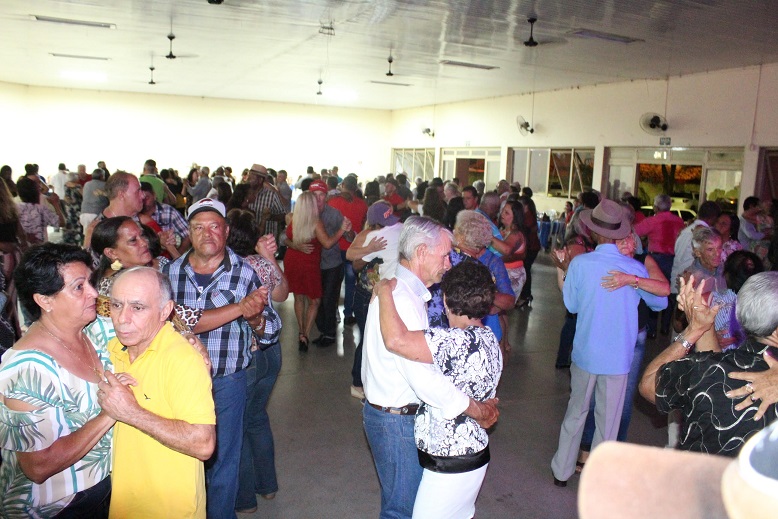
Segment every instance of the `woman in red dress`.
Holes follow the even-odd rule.
[[[326,248],[332,247],[344,233],[350,230],[351,222],[345,218],[341,227],[332,237],[328,235],[319,217],[319,211],[314,194],[308,191],[300,195],[295,204],[292,221],[286,230],[287,244],[288,248],[284,258],[285,270],[290,292],[294,293],[294,308],[299,331],[299,351],[304,352],[308,350],[308,337],[317,313],[322,293],[320,261],[322,246]]]

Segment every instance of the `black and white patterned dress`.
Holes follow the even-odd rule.
[[[494,397],[502,369],[502,356],[497,339],[489,328],[472,326],[465,329],[453,328],[448,329],[434,328],[425,331],[425,338],[432,352],[434,364],[461,390],[469,396],[479,401]],[[463,414],[453,419],[443,419],[439,410],[422,403],[417,414],[415,425],[415,436],[418,449],[434,456],[460,456],[473,454],[485,449],[488,444],[488,436],[485,430],[473,419]]]

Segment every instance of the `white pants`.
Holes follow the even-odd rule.
[[[561,427],[558,448],[552,460],[551,466],[554,477],[565,482],[573,475],[592,395],[595,394],[595,432],[592,444],[592,452],[602,441],[615,440],[618,434],[625,397],[627,379],[628,375],[598,375],[590,373],[571,363],[571,394],[566,413]]]
[[[475,502],[478,495],[487,470],[488,464],[469,472],[452,474],[435,472],[424,469],[421,481],[414,505],[413,514],[413,519],[469,519],[473,517],[475,512]]]

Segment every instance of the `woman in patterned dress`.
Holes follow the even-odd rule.
[[[88,253],[72,245],[47,243],[32,248],[24,255],[15,275],[19,298],[34,320],[27,333],[4,355],[0,367],[0,446],[2,450],[2,464],[0,468],[0,517],[107,517],[110,494],[110,430],[115,421],[101,411],[97,403],[97,384],[110,364],[106,350],[88,340],[82,329],[96,317],[95,300],[97,293],[89,282],[91,258]]]
[[[494,398],[502,369],[502,355],[494,333],[482,324],[482,318],[490,311],[496,290],[489,268],[476,261],[467,260],[453,267],[442,279],[445,309],[451,329],[433,328],[423,331],[409,331],[397,312],[391,292],[397,281],[393,280],[379,282],[373,290],[379,297],[381,333],[388,350],[411,360],[435,364],[464,393],[478,401]],[[475,503],[488,466],[489,454],[487,433],[476,421],[463,415],[451,420],[443,418],[438,410],[422,403],[417,413],[414,432],[420,460],[424,470],[414,506],[413,518],[439,518],[456,519],[472,518],[475,512]]]

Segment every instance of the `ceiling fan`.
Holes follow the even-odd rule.
[[[520,133],[523,136],[534,133],[534,129],[533,129],[528,121],[522,116],[518,115],[516,118],[516,123]]]
[[[530,25],[530,35],[528,40],[524,41],[524,45],[528,47],[536,47],[539,43],[535,40],[533,36],[534,32],[534,23],[537,22],[537,18],[531,17],[527,20]]]
[[[669,127],[666,118],[656,113],[645,113],[640,117],[639,124],[641,129],[645,132],[651,135],[661,135],[665,133]]]
[[[179,58],[189,58],[198,57],[195,54],[179,55],[174,54],[173,49],[173,41],[177,38],[173,31],[172,20],[171,22],[171,29],[167,37],[169,41],[169,53],[165,57],[171,60]]]

